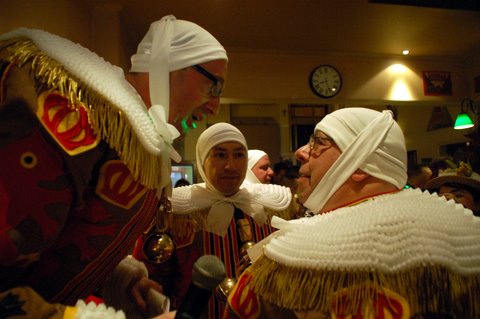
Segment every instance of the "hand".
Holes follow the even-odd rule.
[[[149,289],[154,289],[161,293],[163,292],[163,287],[155,281],[151,280],[146,277],[142,277],[132,284],[130,291],[130,296],[132,300],[142,312],[147,313],[147,305],[146,300]]]

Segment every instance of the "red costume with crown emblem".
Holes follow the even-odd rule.
[[[145,173],[139,172],[136,160],[142,158],[153,163],[154,170],[160,167],[135,140],[135,135],[128,121],[113,103],[44,54],[32,41],[24,38],[15,38],[0,42],[0,196],[0,290],[4,293],[21,286],[31,287],[47,302],[71,305],[95,292],[116,266],[128,253],[137,238],[153,219],[158,205],[157,183],[148,179]],[[10,292],[1,300],[10,300]]]

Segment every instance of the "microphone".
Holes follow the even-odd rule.
[[[194,319],[199,318],[211,295],[214,289],[223,281],[226,276],[225,267],[222,261],[218,257],[211,255],[203,255],[194,263],[192,271],[192,281],[189,287],[182,303],[178,308],[176,312],[175,319]]]

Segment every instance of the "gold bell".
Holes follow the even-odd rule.
[[[248,249],[252,248],[255,244],[256,243],[252,241],[248,241],[244,243],[240,248],[240,255],[242,255],[246,254]]]
[[[237,280],[234,278],[229,278],[227,277],[218,285],[215,291],[216,293],[217,298],[222,301],[225,302],[233,289],[235,285]]]
[[[168,224],[166,221],[167,214],[171,209],[170,203],[166,197],[162,196],[155,221],[154,222],[144,235],[143,252],[148,261],[154,264],[160,264],[170,260],[175,250],[175,243],[166,231],[168,228]]]
[[[155,264],[159,264],[164,262],[170,259],[174,253],[175,247],[174,243],[172,239],[168,234],[161,232],[154,231],[148,235],[144,242],[143,251],[148,260],[149,261]]]

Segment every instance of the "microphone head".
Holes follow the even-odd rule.
[[[211,255],[203,255],[194,263],[192,271],[192,283],[201,288],[209,291],[213,291],[223,280],[226,276],[225,267],[223,263],[218,257]]]

